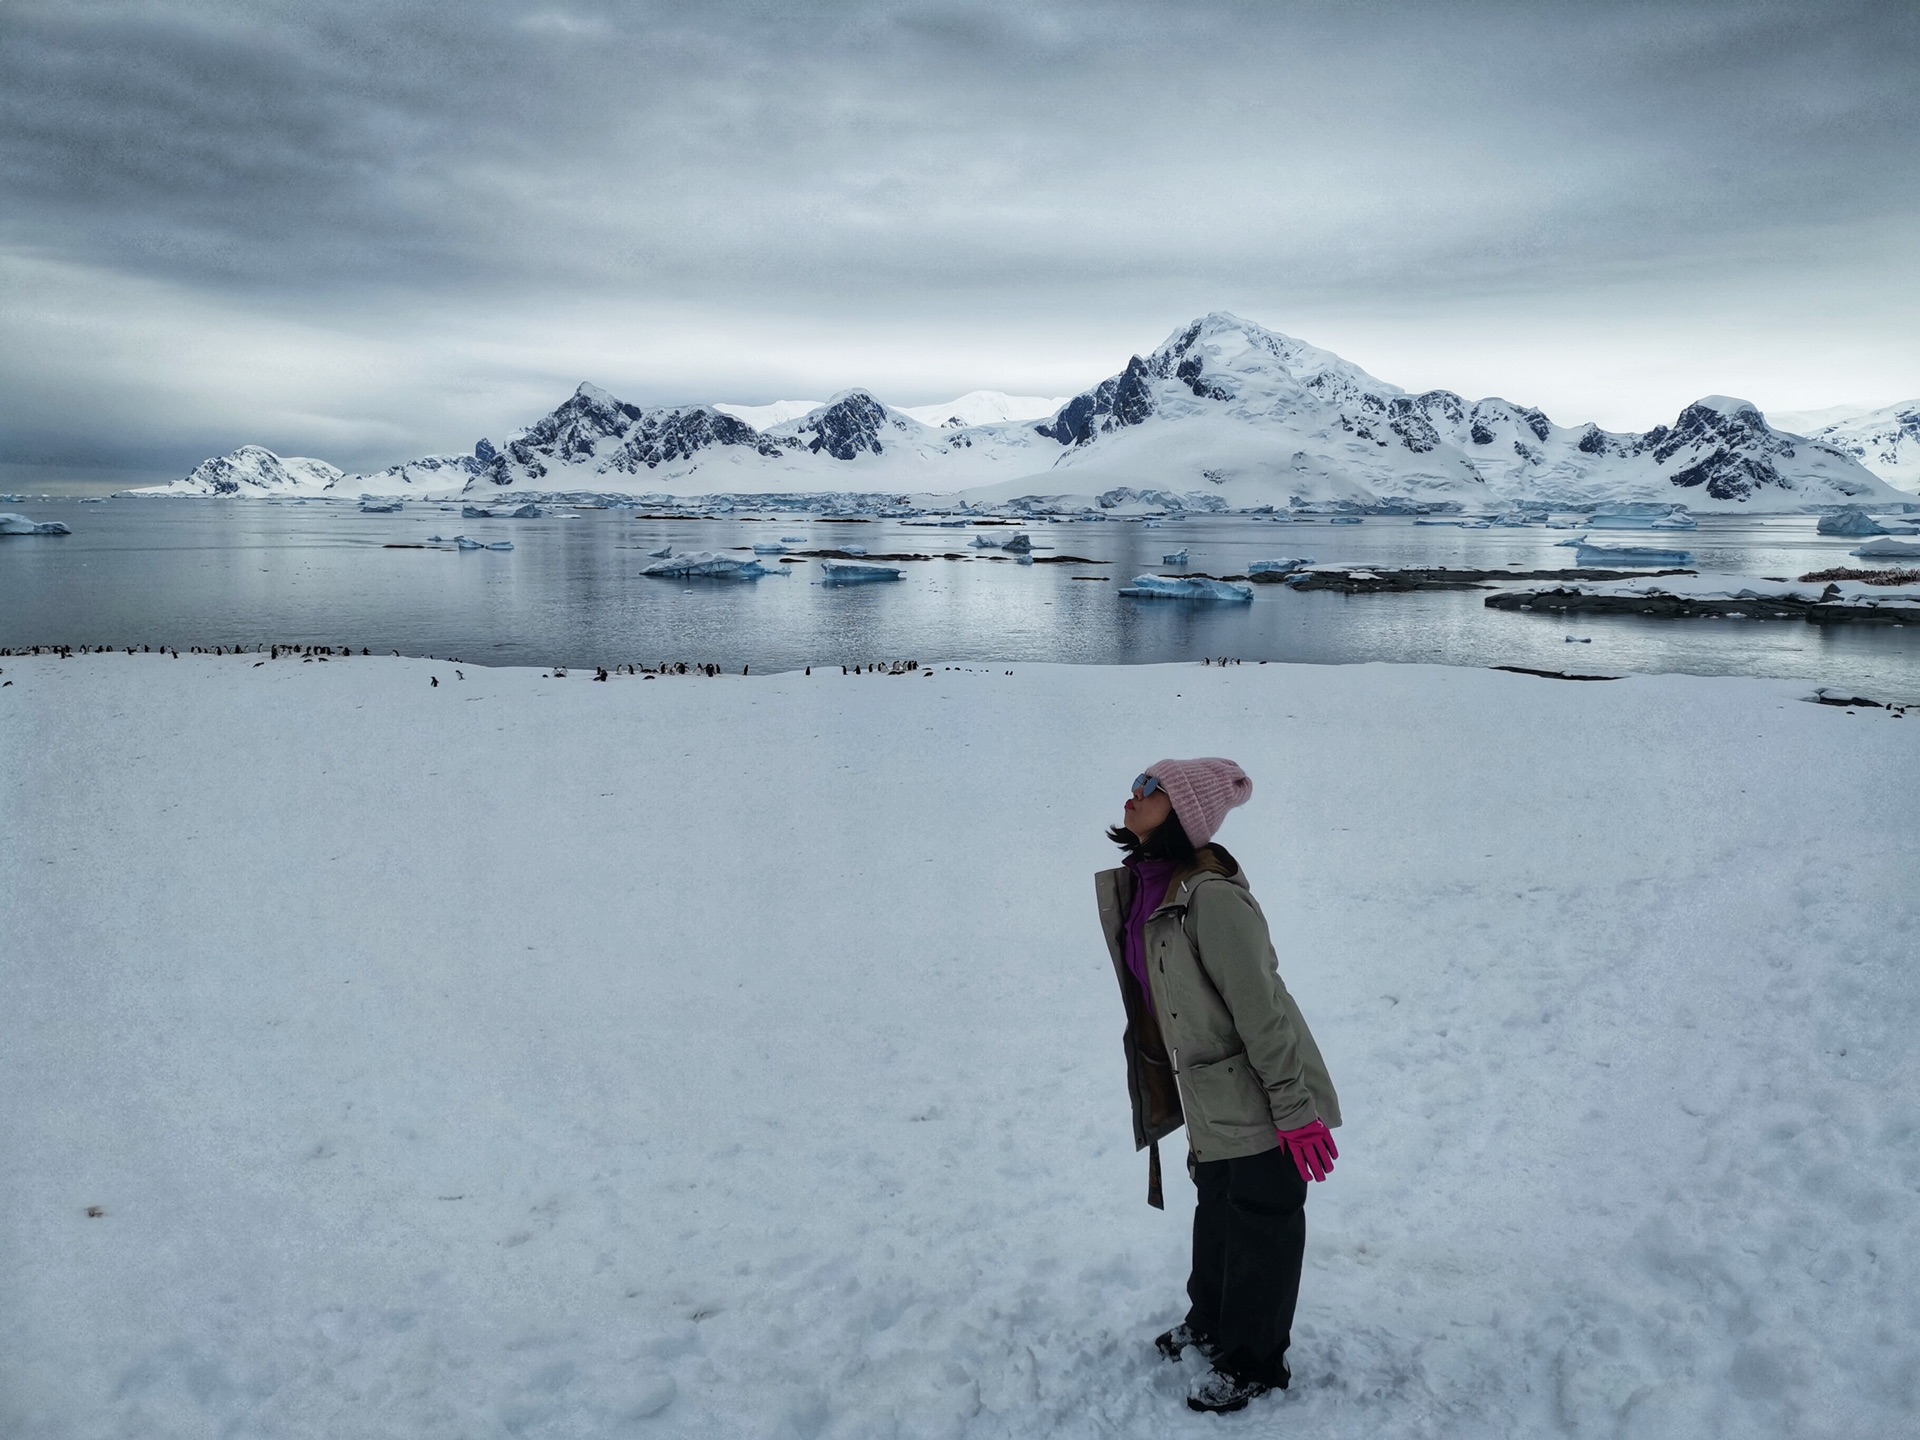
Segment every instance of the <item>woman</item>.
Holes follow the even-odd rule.
[[[1286,1359],[1305,1242],[1304,1204],[1309,1182],[1324,1180],[1338,1154],[1329,1130],[1341,1123],[1337,1098],[1318,1048],[1280,977],[1266,922],[1233,857],[1212,839],[1229,810],[1248,801],[1252,783],[1234,761],[1205,758],[1161,761],[1136,778],[1122,824],[1107,833],[1127,854],[1123,865],[1095,877],[1100,913],[1126,1009],[1125,1049],[1137,1148],[1151,1147],[1148,1203],[1162,1207],[1158,1139],[1186,1124],[1189,1143],[1188,1169],[1198,1191],[1187,1319],[1155,1340],[1161,1355],[1178,1361],[1187,1345],[1199,1349],[1214,1367],[1189,1390],[1188,1406],[1199,1411],[1232,1412],[1291,1378]]]

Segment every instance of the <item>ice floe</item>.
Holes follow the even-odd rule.
[[[1692,563],[1692,553],[1686,550],[1648,546],[1614,545],[1595,543],[1583,539],[1577,542],[1576,561],[1581,566],[1620,566],[1625,567],[1656,566],[1686,566]]]
[[[1131,597],[1177,599],[1224,603],[1250,602],[1254,595],[1250,584],[1217,580],[1200,577],[1172,577],[1147,574],[1136,576],[1130,584],[1119,589],[1118,594]]]
[[[820,561],[824,574],[824,583],[838,585],[892,581],[900,580],[903,574],[898,568],[858,561],[834,560]]]
[[[0,513],[0,535],[66,535],[71,533],[70,527],[59,521],[36,522],[16,512]]]
[[[736,554],[707,551],[693,551],[661,559],[643,568],[640,573],[645,576],[675,578],[694,577],[733,579],[757,579],[771,572],[756,560],[744,558]]]

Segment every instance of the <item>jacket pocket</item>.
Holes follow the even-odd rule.
[[[1248,1064],[1245,1052],[1237,1052],[1214,1062],[1186,1064],[1178,1073],[1184,1099],[1189,1103],[1188,1119],[1190,1127],[1196,1119],[1228,1139],[1251,1138],[1274,1129],[1266,1090]]]

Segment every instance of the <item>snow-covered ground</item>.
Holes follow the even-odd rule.
[[[1431,667],[983,668],[925,674],[593,681],[414,660],[90,657],[0,660],[0,1276],[0,1436],[15,1437],[759,1436],[1884,1437],[1909,1434],[1920,1406],[1920,969],[1920,717],[1810,705],[1795,682],[1654,677],[1591,685]],[[1185,1373],[1152,1359],[1148,1337],[1180,1316],[1190,1187],[1171,1166],[1166,1214],[1147,1209],[1123,1096],[1119,1006],[1091,898],[1126,780],[1163,753],[1234,755],[1257,787],[1221,834],[1249,871],[1344,1100],[1338,1172],[1314,1193],[1291,1391],[1222,1421],[1184,1410]]]

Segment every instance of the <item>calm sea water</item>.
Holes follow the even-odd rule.
[[[0,538],[0,645],[321,643],[512,665],[714,662],[736,672],[890,660],[1136,663],[1218,656],[1307,662],[1424,661],[1607,673],[1676,672],[1794,677],[1885,698],[1920,702],[1920,627],[1817,626],[1798,621],[1561,617],[1488,611],[1478,591],[1352,597],[1260,586],[1251,607],[1131,600],[1113,593],[1134,574],[1166,570],[1161,555],[1186,547],[1195,571],[1242,574],[1253,559],[1307,555],[1332,563],[1543,568],[1571,564],[1565,530],[1463,531],[1371,516],[1362,525],[1282,524],[1231,518],[1031,526],[1037,554],[1076,554],[1104,564],[1020,566],[967,550],[968,559],[907,564],[901,583],[824,587],[812,562],[755,583],[645,579],[649,549],[723,549],[798,535],[807,549],[861,544],[871,551],[962,552],[973,530],[806,520],[649,521],[611,510],[525,521],[460,519],[457,508],[415,504],[397,515],[368,515],[335,503],[112,500],[105,503],[31,502],[6,507],[72,525],[72,536]],[[1787,577],[1845,562],[1856,541],[1816,536],[1812,518],[1702,520],[1700,531],[1661,539],[1693,550],[1700,570]],[[514,541],[513,552],[382,548],[456,534]]]

